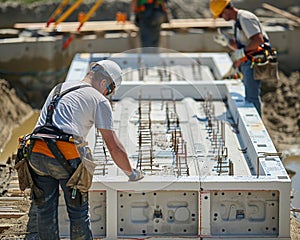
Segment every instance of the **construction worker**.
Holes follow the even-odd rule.
[[[44,105],[32,135],[34,141],[31,152],[29,162],[32,169],[32,177],[36,188],[40,191],[33,191],[33,200],[37,207],[37,218],[39,239],[59,239],[58,212],[59,184],[63,191],[68,214],[70,219],[70,239],[92,239],[92,233],[90,227],[88,193],[81,193],[75,188],[71,189],[67,184],[74,171],[82,161],[83,157],[90,158],[89,149],[83,143],[90,129],[94,126],[100,131],[104,140],[115,163],[128,176],[130,181],[137,181],[144,177],[141,172],[132,168],[126,152],[113,129],[112,111],[109,101],[106,97],[114,92],[121,83],[122,78],[121,73],[121,69],[118,64],[110,60],[103,60],[91,64],[90,69],[82,81],[66,82],[60,85],[60,90],[57,86],[51,91]],[[67,142],[69,138],[75,140]]]
[[[157,52],[158,50],[160,38],[161,24],[168,21],[167,6],[167,0],[132,0],[131,5],[131,20],[139,27],[141,44],[143,52]]]
[[[261,24],[257,16],[246,10],[242,10],[235,8],[230,0],[210,0],[210,9],[215,19],[221,17],[227,21],[234,20],[233,28],[234,34],[234,39],[228,39],[225,35],[215,38],[215,41],[224,46],[228,46],[232,50],[231,59],[232,59],[234,68],[239,68],[243,75],[243,80],[245,87],[245,100],[254,104],[260,116],[261,114],[261,100],[260,98],[261,80],[254,80],[253,73],[252,63],[247,54],[256,51],[260,45],[269,42],[268,37]]]

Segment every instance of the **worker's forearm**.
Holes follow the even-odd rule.
[[[132,168],[126,152],[121,148],[117,148],[119,149],[114,149],[110,151],[110,153],[116,165],[121,169],[128,174],[132,173]]]
[[[248,52],[255,51],[256,51],[259,46],[264,43],[263,37],[262,34],[258,34],[256,35],[252,37],[251,36],[251,40],[250,42],[244,49],[246,53]]]
[[[106,144],[106,145],[109,150],[110,154],[114,161],[117,166],[124,171],[127,175],[132,173],[132,168],[130,162],[128,158],[127,153],[124,147],[118,138],[114,131],[110,130],[103,129],[99,129]]]

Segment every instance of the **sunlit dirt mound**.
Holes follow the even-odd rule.
[[[12,129],[22,122],[28,115],[32,113],[32,108],[27,104],[21,101],[19,97],[16,95],[15,90],[10,88],[9,84],[6,80],[0,79],[0,126],[1,130],[0,133],[0,150],[3,148],[11,133]]]
[[[293,146],[300,146],[300,76],[299,72],[294,72],[288,77],[281,73],[280,74],[280,78],[277,82],[271,81],[264,81],[262,84],[263,118],[264,123],[275,145],[279,151],[287,150]]]

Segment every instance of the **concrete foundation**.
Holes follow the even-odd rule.
[[[90,193],[91,202],[90,207],[92,229],[95,237],[106,239],[227,239],[290,239],[289,216],[291,181],[283,166],[274,146],[253,104],[245,102],[243,84],[238,80],[220,81],[213,76],[221,75],[231,64],[229,56],[224,53],[180,54],[176,53],[156,54],[104,54],[78,54],[72,63],[66,81],[78,81],[86,72],[90,62],[108,58],[112,59],[120,64],[125,74],[123,82],[111,101],[112,105],[115,131],[126,149],[133,166],[142,170],[146,174],[143,180],[136,182],[129,182],[127,177],[113,162],[100,135],[93,129],[87,138],[97,164]],[[60,232],[63,237],[69,237],[68,220],[62,197],[60,203]]]
[[[75,38],[66,50],[61,50],[66,39],[62,36],[12,38],[0,40],[0,50],[1,54],[0,67],[0,77],[8,80],[13,87],[18,91],[22,88],[22,99],[28,102],[32,102],[34,107],[41,107],[40,104],[50,90],[56,83],[64,80],[68,69],[75,54],[82,52],[88,53],[99,52],[106,53],[134,52],[139,52],[139,37],[135,32],[129,33],[107,33],[102,36],[92,35],[87,35],[80,38]],[[224,48],[212,41],[215,31],[211,31],[198,29],[194,32],[191,28],[189,31],[183,33],[170,31],[163,31],[161,34],[161,48],[176,52],[213,52],[228,51],[228,49]],[[273,27],[267,29],[273,46],[278,49],[279,69],[285,72],[289,72],[299,70],[299,49],[297,41],[300,37],[300,27],[293,30],[288,30],[282,27]],[[26,93],[24,97],[24,88]]]

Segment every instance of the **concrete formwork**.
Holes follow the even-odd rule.
[[[245,102],[243,84],[239,81],[221,81],[213,78],[214,74],[205,71],[206,67],[220,73],[226,70],[226,62],[226,54],[195,54],[187,55],[172,53],[157,55],[156,54],[78,54],[71,65],[66,81],[77,81],[87,71],[89,62],[110,58],[118,62],[126,73],[124,82],[112,100],[115,129],[126,149],[134,167],[140,167],[145,173],[145,178],[138,182],[128,182],[126,175],[116,167],[109,156],[105,160],[103,149],[104,145],[99,135],[93,130],[89,137],[89,142],[98,165],[96,169],[90,194],[91,204],[90,208],[92,228],[95,237],[110,239],[170,238],[175,239],[230,239],[234,238],[243,239],[290,239],[289,223],[290,179],[284,168],[273,144],[258,114],[253,105]],[[150,169],[147,161],[140,156],[147,154],[139,146],[139,133],[144,130],[140,124],[149,118],[153,154],[152,165]],[[61,236],[68,236],[68,222],[62,198],[60,200],[60,216]],[[180,152],[174,148],[173,132],[177,134],[175,139],[183,139],[187,147]],[[144,138],[142,147],[149,146],[149,138]],[[206,62],[196,68],[192,65],[195,62]],[[144,110],[148,117],[143,117]],[[142,158],[143,164],[139,164]]]
[[[16,90],[21,89],[26,89],[27,95],[25,99],[34,102],[34,98],[45,98],[51,87],[58,82],[63,81],[73,58],[76,53],[84,52],[87,53],[100,52],[104,53],[134,51],[139,52],[139,40],[138,35],[125,33],[108,33],[100,37],[96,35],[87,35],[81,38],[75,38],[67,49],[61,50],[66,39],[61,36],[45,37],[34,37],[3,39],[0,40],[0,51],[2,55],[0,62],[0,77],[7,79]],[[214,31],[200,30],[182,33],[177,33],[170,31],[163,31],[161,39],[161,47],[172,51],[185,52],[214,52],[227,51],[229,50],[218,45],[213,40]],[[300,31],[298,27],[293,30],[288,30],[282,27],[268,28],[268,33],[274,47],[278,49],[279,69],[288,72],[299,70],[299,59],[297,39],[299,39]],[[28,88],[29,84],[32,87]]]

